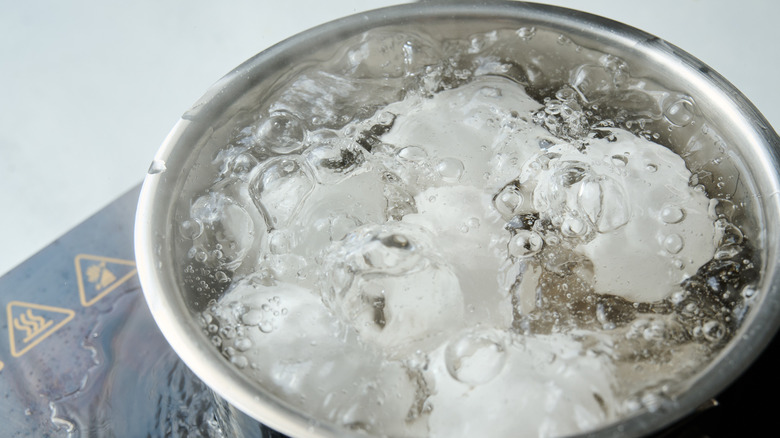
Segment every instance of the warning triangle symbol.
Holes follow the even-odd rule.
[[[7,306],[7,313],[11,354],[15,357],[19,357],[58,330],[73,318],[75,314],[73,310],[44,305],[12,301]]]
[[[74,259],[81,305],[89,307],[114,290],[136,274],[136,266],[134,261],[105,257],[83,254],[79,254]]]

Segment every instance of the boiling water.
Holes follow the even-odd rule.
[[[657,410],[731,338],[749,301],[757,267],[748,241],[732,220],[741,206],[726,194],[705,188],[683,157],[657,142],[667,130],[689,129],[698,122],[691,99],[630,77],[626,64],[612,56],[590,52],[594,62],[571,66],[562,80],[544,79],[544,60],[518,61],[524,42],[551,37],[540,30],[523,28],[442,41],[418,34],[377,31],[349,41],[330,62],[298,73],[255,110],[242,113],[230,139],[214,157],[215,181],[183,208],[186,219],[179,224],[184,284],[199,303],[204,330],[221,353],[265,388],[319,420],[382,436],[471,436],[489,431],[492,436],[557,436],[595,429],[644,409]],[[556,44],[583,51],[566,37],[555,35]],[[629,90],[633,97],[611,105]]]

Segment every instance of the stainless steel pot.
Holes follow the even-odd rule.
[[[724,147],[729,171],[741,174],[740,182],[732,187],[735,199],[745,204],[745,215],[738,220],[746,235],[758,246],[763,266],[757,294],[738,333],[717,359],[688,384],[688,389],[653,412],[646,411],[588,435],[599,436],[635,436],[659,429],[692,412],[738,377],[770,341],[780,323],[780,281],[777,270],[780,238],[780,139],[753,105],[721,76],[690,55],[649,34],[606,19],[556,7],[513,2],[478,4],[413,4],[367,12],[332,22],[299,34],[255,56],[221,79],[181,118],[162,145],[144,183],[136,219],[136,257],[144,293],[158,326],[179,356],[207,384],[231,404],[266,425],[295,437],[341,437],[351,433],[313,418],[282,401],[246,377],[220,355],[205,336],[193,310],[192,299],[183,290],[172,251],[176,244],[176,204],[202,188],[195,177],[209,160],[226,124],[249,100],[258,100],[296,70],[301,60],[328,53],[329,47],[367,30],[383,26],[420,27],[447,34],[465,35],[494,28],[535,27],[565,34],[580,46],[613,55],[628,63],[633,77],[647,78],[670,90],[682,90],[696,106],[689,114],[709,127],[715,140],[704,148]],[[683,129],[665,139],[673,149],[680,149],[690,140],[693,131]],[[703,168],[714,154],[704,152],[699,159]]]

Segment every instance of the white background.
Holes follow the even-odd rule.
[[[397,1],[287,0],[277,2],[241,0],[138,0],[125,2],[100,0],[38,1],[0,0],[0,274],[6,272],[143,180],[153,154],[177,119],[213,82],[246,59],[274,43],[310,27],[349,14],[392,4]],[[546,1],[593,13],[637,27],[669,41],[704,61],[732,82],[760,109],[772,125],[780,129],[780,25],[780,2],[769,0],[649,0],[642,3],[616,0]]]

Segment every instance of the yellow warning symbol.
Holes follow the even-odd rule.
[[[7,305],[7,313],[9,329],[10,347],[12,356],[19,357],[59,329],[72,319],[75,314],[73,310],[43,305],[13,301]]]
[[[135,262],[126,260],[83,254],[78,254],[74,260],[81,303],[84,307],[89,307],[121,285],[136,274]]]

